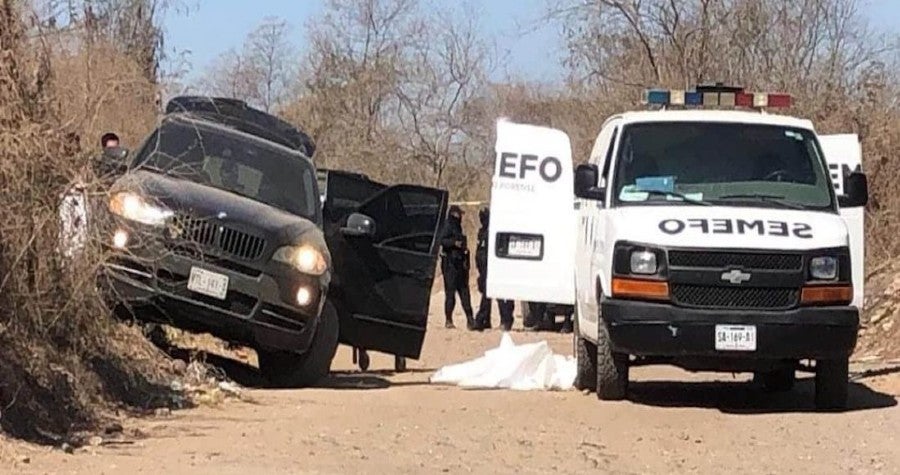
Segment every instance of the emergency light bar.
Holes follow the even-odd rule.
[[[734,107],[765,108],[765,107],[778,108],[791,107],[792,99],[789,94],[773,93],[746,93],[743,88],[718,85],[712,86],[697,86],[694,91],[658,89],[649,89],[645,91],[643,103],[651,105],[670,106]]]

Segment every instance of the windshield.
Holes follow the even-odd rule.
[[[680,204],[710,204],[732,206],[764,206],[803,209],[833,209],[832,185],[814,133],[808,130],[779,126],[732,123],[685,122],[654,122],[624,126],[618,154],[613,198],[618,205]]]
[[[315,217],[319,198],[316,192],[316,180],[313,167],[307,160],[282,149],[238,134],[202,125],[171,121],[163,124],[148,140],[135,158],[135,166],[224,190],[267,204],[291,213],[309,218]]]

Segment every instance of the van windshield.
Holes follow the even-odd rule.
[[[624,126],[619,147],[614,183],[614,202],[618,205],[689,204],[710,204],[728,206],[752,206],[834,210],[834,197],[823,155],[813,132],[808,130],[779,126],[730,123],[690,122],[652,122]]]
[[[255,200],[294,214],[309,218],[315,217],[319,203],[314,168],[305,158],[259,140],[248,138],[238,133],[206,125],[167,121],[152,134],[135,158],[135,167],[156,172],[210,186]]]

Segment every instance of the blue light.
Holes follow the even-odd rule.
[[[668,90],[647,90],[647,104],[668,104],[670,95]]]
[[[703,101],[703,94],[699,92],[685,92],[685,105],[698,105],[696,106],[702,105]]]

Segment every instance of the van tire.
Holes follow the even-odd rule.
[[[595,391],[597,382],[597,349],[595,345],[581,336],[578,324],[577,312],[576,312],[573,335],[573,350],[576,360],[576,375],[574,383],[574,387],[579,390]]]
[[[323,308],[317,328],[309,349],[306,353],[299,355],[291,352],[257,350],[260,371],[267,380],[276,387],[289,388],[296,388],[312,386],[328,375],[337,349],[339,332],[339,320],[335,309],[330,303],[326,303]]]
[[[599,400],[621,400],[626,397],[629,377],[629,355],[613,351],[607,326],[601,318],[598,324],[598,336],[596,350],[596,393]]]
[[[842,410],[847,408],[849,384],[849,362],[848,358],[817,360],[815,368],[815,405],[817,410],[829,411]]]

